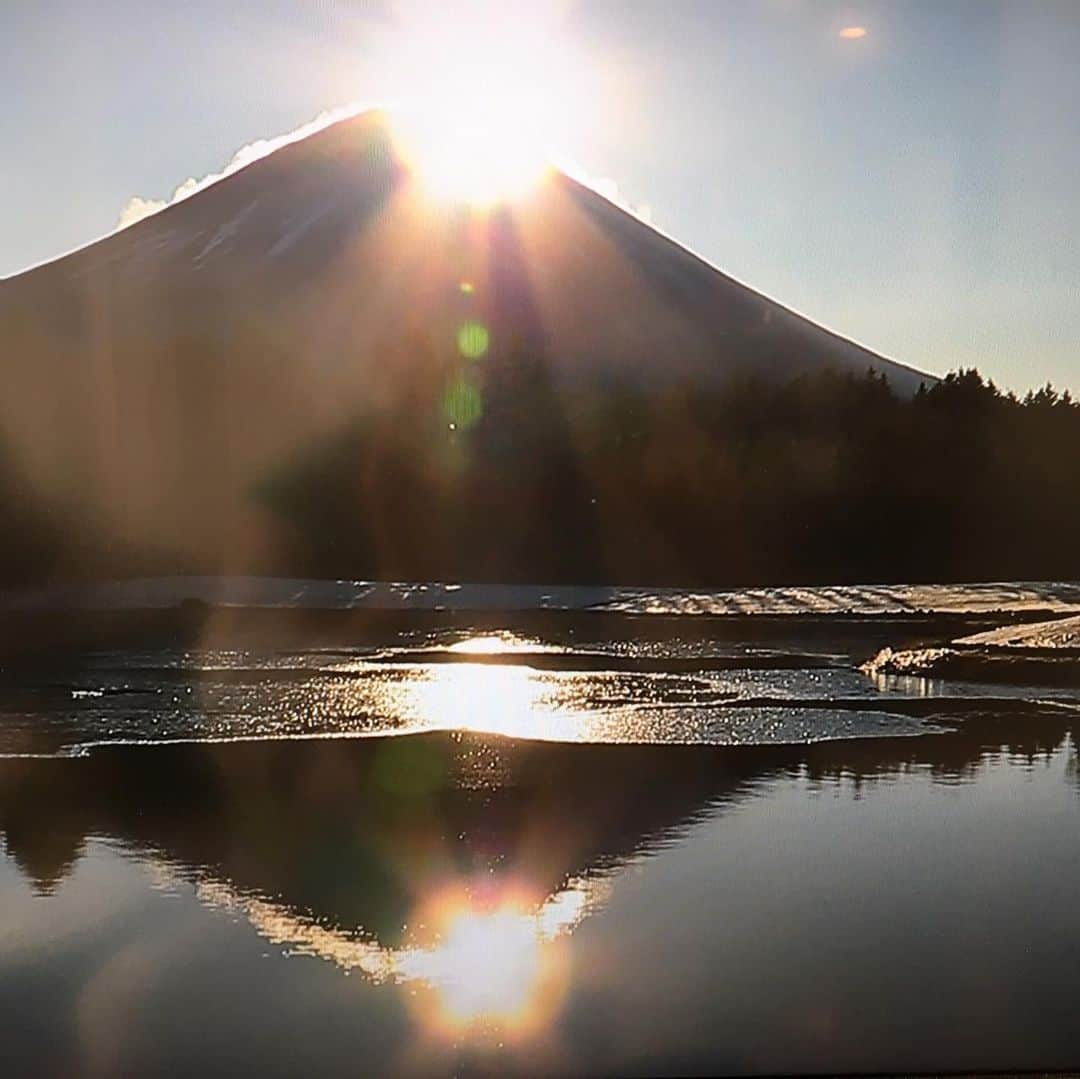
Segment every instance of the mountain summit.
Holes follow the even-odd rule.
[[[498,209],[478,211],[428,200],[397,154],[387,114],[371,111],[335,124],[280,149],[149,218],[64,257],[0,283],[5,310],[47,295],[46,342],[74,358],[95,321],[104,316],[113,322],[113,352],[125,353],[136,330],[151,328],[162,343],[193,316],[207,329],[236,330],[233,321],[272,323],[281,346],[298,361],[309,360],[315,337],[364,364],[377,362],[373,350],[387,329],[457,315],[460,284],[478,285],[475,301],[505,334],[540,333],[561,373],[616,373],[656,381],[687,377],[712,380],[738,372],[773,378],[830,367],[840,371],[881,371],[902,395],[933,379],[830,332],[748,288],[565,174],[553,171],[530,193]],[[191,297],[204,305],[193,310],[182,305]]]
[[[484,210],[432,201],[398,156],[387,115],[369,111],[294,142],[155,215],[83,249],[0,283],[0,333],[7,375],[0,417],[8,473],[52,515],[82,522],[109,547],[173,553],[182,565],[247,564],[267,541],[266,504],[301,462],[311,462],[368,417],[363,469],[389,476],[407,467],[427,469],[401,440],[403,427],[456,438],[438,469],[463,468],[461,440],[483,415],[510,417],[483,436],[492,460],[511,461],[523,429],[542,412],[550,441],[578,446],[594,427],[580,402],[711,390],[736,378],[779,382],[801,374],[878,372],[903,397],[931,379],[833,334],[732,279],[583,185],[553,171],[520,201]],[[419,506],[368,505],[367,515],[417,515]],[[320,467],[301,485],[309,494],[334,470]],[[371,574],[386,563],[355,565],[347,559],[333,567]],[[415,570],[454,568],[420,557]],[[353,496],[327,490],[329,503]]]

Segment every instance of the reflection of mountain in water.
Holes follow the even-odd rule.
[[[394,936],[415,900],[441,880],[490,873],[523,877],[539,897],[557,890],[566,878],[619,862],[693,816],[710,800],[734,789],[743,778],[719,755],[682,747],[584,746],[510,741],[489,736],[434,734],[413,737],[100,749],[87,758],[68,760],[8,760],[0,768],[0,818],[11,854],[40,885],[49,886],[74,860],[84,835],[106,834],[194,869],[207,870],[243,889],[279,896],[299,909],[311,909],[337,923]]]
[[[40,891],[51,891],[76,862],[88,835],[109,836],[164,860],[235,906],[253,896],[272,899],[275,912],[398,947],[412,915],[433,895],[451,886],[509,888],[535,911],[559,897],[569,881],[589,881],[670,840],[710,809],[746,798],[771,777],[795,774],[869,782],[927,769],[942,783],[970,778],[985,757],[1003,753],[1030,761],[1048,755],[1072,737],[1068,718],[991,715],[969,719],[953,732],[918,738],[866,739],[799,746],[739,747],[594,745],[517,741],[479,734],[429,734],[406,737],[104,748],[83,759],[0,761],[0,822],[7,850]]]

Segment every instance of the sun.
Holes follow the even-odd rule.
[[[497,97],[483,97],[465,86],[430,107],[400,113],[395,119],[401,152],[413,173],[433,195],[441,199],[483,205],[518,199],[540,180],[550,166],[548,152],[536,134],[537,128],[527,96],[511,91]]]
[[[556,24],[524,17],[517,5],[472,4],[434,12],[428,7],[404,21],[392,52],[398,81],[406,85],[393,110],[398,149],[415,176],[437,198],[480,205],[517,199],[542,179],[567,138],[581,93],[581,79],[574,66],[573,51],[558,35]]]

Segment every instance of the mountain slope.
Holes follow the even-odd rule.
[[[276,492],[302,461],[324,470],[303,483],[309,517],[313,499],[341,500],[340,489],[311,495],[332,468],[309,463],[342,449],[361,414],[386,428],[365,438],[367,467],[392,472],[428,459],[400,430],[466,429],[482,416],[542,408],[546,457],[565,482],[568,455],[581,434],[567,417],[580,402],[622,392],[661,396],[717,387],[737,375],[777,380],[825,370],[881,372],[902,396],[932,380],[828,332],[731,279],[578,183],[555,173],[515,207],[482,213],[430,203],[396,156],[385,115],[367,112],[286,147],[150,218],[56,261],[0,283],[0,336],[6,373],[0,427],[9,463],[29,496],[114,549],[163,552],[182,565],[262,563],[269,527],[257,493]],[[513,459],[514,419],[484,434],[491,461]],[[425,528],[421,506],[364,505],[364,514],[406,515]],[[518,461],[521,469],[537,468],[535,440]],[[438,560],[418,558],[417,569],[446,569]]]
[[[163,335],[188,316],[225,317],[213,307],[196,313],[181,306],[182,298],[226,291],[218,306],[246,305],[261,318],[283,316],[274,306],[284,295],[298,305],[288,327],[305,335],[293,353],[306,351],[314,320],[338,315],[330,334],[361,344],[421,300],[443,309],[461,279],[488,278],[484,305],[496,304],[510,331],[543,332],[555,362],[570,369],[615,370],[651,380],[686,374],[709,379],[746,367],[767,378],[829,365],[842,370],[881,370],[899,393],[913,392],[926,377],[823,329],[732,279],[590,190],[557,173],[511,210],[484,216],[428,203],[395,157],[388,122],[381,113],[366,113],[293,143],[165,211],[73,254],[0,283],[0,301],[9,307],[38,295],[47,301],[46,316],[70,347],[79,346],[96,313],[126,322],[136,315]],[[114,327],[113,347],[122,347],[123,326]],[[347,294],[347,314],[333,306]],[[363,276],[364,288],[351,288]]]

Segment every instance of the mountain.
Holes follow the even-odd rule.
[[[0,340],[6,388],[0,400],[0,483],[34,527],[25,550],[66,549],[68,562],[124,570],[135,567],[304,569],[353,575],[559,572],[559,566],[451,559],[436,552],[469,547],[444,535],[431,517],[440,498],[452,505],[463,474],[502,493],[469,505],[508,520],[519,514],[518,496],[544,472],[544,521],[562,514],[562,500],[592,506],[578,460],[602,429],[596,410],[716,391],[735,380],[781,382],[799,374],[878,372],[901,397],[934,380],[845,340],[742,285],[568,176],[555,172],[514,205],[482,211],[431,202],[396,153],[387,116],[370,111],[292,143],[155,215],[65,257],[0,282]],[[359,524],[370,534],[355,550],[342,532]],[[586,510],[564,519],[586,529]]]

